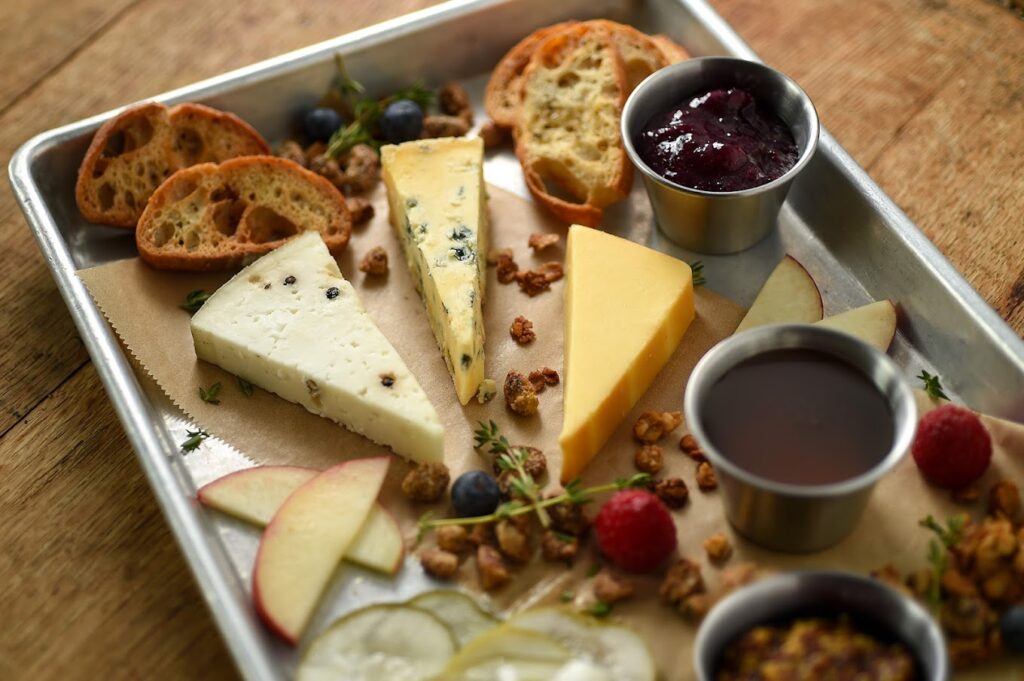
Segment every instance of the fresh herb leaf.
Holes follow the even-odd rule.
[[[612,609],[612,605],[605,601],[597,600],[587,608],[586,612],[592,616],[599,618],[605,617],[611,613]]]
[[[215,405],[219,405],[220,403],[219,395],[222,387],[220,382],[216,382],[208,388],[203,388],[201,385],[198,389],[200,397],[204,402]]]
[[[619,490],[641,488],[646,487],[649,483],[651,479],[651,475],[647,473],[637,473],[628,478],[621,478],[616,480],[615,483]]]
[[[202,306],[210,296],[211,294],[201,289],[189,292],[186,297],[185,303],[179,306],[182,309],[187,311],[191,314],[195,314]]]
[[[196,450],[205,439],[209,437],[209,433],[202,430],[190,431],[192,430],[186,430],[187,438],[180,446],[182,453],[188,453]]]
[[[237,377],[238,386],[242,393],[247,397],[252,397],[254,390],[254,386],[250,383],[241,377]]]
[[[692,275],[693,285],[696,287],[702,286],[706,284],[706,280],[704,274],[704,264],[700,261],[696,261],[690,264]]]
[[[425,534],[431,527],[430,523],[433,516],[433,511],[427,511],[417,520],[417,534],[414,542],[414,546],[419,544],[422,540]]]
[[[576,505],[583,505],[590,501],[589,495],[581,488],[581,482],[579,478],[575,478],[564,486],[564,493],[569,501]]]
[[[920,374],[916,377],[923,382],[923,387],[926,393],[933,399],[938,399],[949,400],[949,398],[943,389],[938,375],[933,375],[923,369]]]
[[[953,516],[946,520],[945,527],[937,521],[930,513],[927,517],[919,521],[919,525],[934,532],[945,547],[952,548],[959,544],[962,537],[964,527],[967,520],[967,516],[962,514]]]
[[[938,608],[941,603],[941,580],[946,571],[948,564],[948,555],[946,550],[941,546],[939,541],[932,539],[928,545],[928,562],[932,566],[933,574],[929,584],[928,595],[928,599],[932,606]]]

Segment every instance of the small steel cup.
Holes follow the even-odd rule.
[[[793,80],[778,71],[759,63],[734,58],[708,57],[686,60],[659,70],[641,83],[627,99],[621,121],[622,135],[629,158],[642,174],[655,217],[661,229],[672,241],[689,250],[710,254],[726,254],[741,251],[757,243],[772,230],[791,183],[813,156],[819,136],[819,123],[816,111],[809,97]],[[792,168],[779,178],[758,187],[732,192],[710,192],[686,187],[661,177],[640,158],[633,143],[651,117],[680,104],[685,98],[721,87],[739,87],[751,93],[757,101],[775,112],[791,129],[799,151],[798,160]]]
[[[782,623],[791,618],[811,616],[834,617],[842,612],[848,614],[855,624],[868,628],[873,633],[905,644],[917,660],[919,681],[947,681],[950,676],[948,656],[942,633],[933,618],[919,604],[880,582],[854,574],[834,571],[802,571],[785,573],[763,579],[733,593],[715,606],[701,624],[695,643],[694,662],[698,681],[713,681],[723,650],[734,640],[757,625]]]
[[[887,356],[852,336],[832,329],[807,325],[779,325],[751,329],[724,340],[703,356],[691,374],[685,390],[684,409],[687,426],[716,471],[728,521],[745,537],[770,549],[798,553],[818,551],[838,543],[852,531],[863,512],[875,483],[898,463],[909,448],[916,428],[916,406],[912,392],[896,366]],[[820,485],[801,485],[776,482],[748,472],[718,451],[704,431],[702,408],[713,385],[732,368],[743,361],[767,351],[798,348],[816,350],[836,357],[860,372],[876,387],[888,403],[894,422],[894,438],[889,452],[874,466],[858,476],[835,483]]]

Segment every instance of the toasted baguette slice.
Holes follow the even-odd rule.
[[[590,23],[601,23],[609,30],[614,40],[614,44],[622,59],[626,75],[627,96],[642,81],[652,73],[668,65],[668,61],[654,39],[631,26],[607,20],[596,20]]]
[[[516,150],[528,187],[536,200],[565,222],[596,226],[601,222],[603,208],[625,197],[632,185],[632,171],[619,134],[619,120],[627,92],[624,66],[609,29],[598,21],[567,28],[545,40],[535,52],[524,74],[522,103],[515,128]]]
[[[690,58],[689,53],[681,46],[668,36],[664,34],[657,34],[650,37],[661,52],[665,59],[667,64],[673,64],[684,60]]]
[[[484,102],[486,112],[496,124],[509,128],[514,127],[521,98],[521,88],[523,74],[535,50],[545,39],[566,28],[579,23],[575,21],[568,21],[541,28],[527,36],[509,50],[494,69],[486,87]]]
[[[158,103],[145,103],[126,110],[100,127],[93,139],[80,166],[76,187],[76,201],[81,212],[91,222],[134,228],[150,196],[163,181],[177,170],[202,162],[218,162],[238,156],[269,154],[270,148],[262,137],[249,125],[234,115],[198,104],[186,103],[170,108]]]
[[[136,242],[141,259],[154,267],[162,269],[204,271],[237,268],[282,245],[290,238],[308,230],[319,231],[332,254],[337,255],[346,247],[352,228],[350,215],[343,196],[329,181],[289,160],[268,156],[249,156],[229,160],[220,164],[204,163],[177,171],[153,193],[138,224]]]

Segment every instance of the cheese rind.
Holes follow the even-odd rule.
[[[346,281],[318,233],[308,231],[254,262],[218,289],[192,318],[191,329],[198,358],[214,364],[309,411],[335,421],[417,462],[443,460],[443,429],[435,409],[401,357],[368,316],[350,283]]]
[[[683,261],[595,229],[573,225],[569,230],[566,260],[564,424],[559,440],[562,452],[561,482],[565,483],[577,477],[606,442],[674,352],[694,317],[694,294],[690,267]]]
[[[485,190],[483,182],[483,145],[481,139],[439,138],[386,146],[381,149],[382,169],[390,207],[390,220],[402,245],[410,272],[426,308],[431,327],[454,382],[459,402],[464,405],[475,395],[484,377],[484,329],[482,306],[485,292],[488,233]]]

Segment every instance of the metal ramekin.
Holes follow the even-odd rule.
[[[807,325],[778,325],[755,328],[727,338],[706,353],[693,370],[686,386],[684,401],[686,424],[716,471],[728,519],[743,536],[767,548],[790,552],[815,552],[836,544],[852,531],[863,512],[875,483],[898,463],[909,448],[916,428],[916,404],[910,389],[897,367],[887,356],[852,336],[831,329]],[[702,407],[711,388],[725,373],[742,361],[767,351],[797,348],[819,350],[844,361],[859,371],[875,385],[887,401],[893,416],[894,438],[890,451],[873,468],[851,479],[824,485],[799,485],[776,482],[750,473],[722,455],[708,438],[703,427]],[[764,386],[768,396],[774,390],[785,390],[787,386]]]
[[[881,582],[854,574],[834,571],[797,571],[768,577],[733,593],[715,606],[704,620],[696,636],[694,662],[698,681],[712,681],[723,650],[729,643],[756,626],[803,616],[835,616],[845,612],[853,621],[905,644],[916,658],[920,681],[947,681],[950,676],[948,656],[942,633],[934,619],[917,603]]]
[[[813,156],[819,136],[818,116],[810,98],[793,80],[778,71],[759,63],[735,58],[708,57],[683,61],[660,70],[650,76],[635,89],[626,102],[621,121],[622,135],[629,158],[642,174],[655,217],[662,231],[672,240],[686,249],[709,254],[725,254],[741,251],[757,243],[772,230],[791,183]],[[800,153],[796,164],[781,177],[761,186],[735,192],[712,192],[685,187],[659,176],[637,154],[633,142],[651,117],[678,105],[686,98],[716,88],[737,86],[752,93],[758,102],[772,109],[791,129]]]

